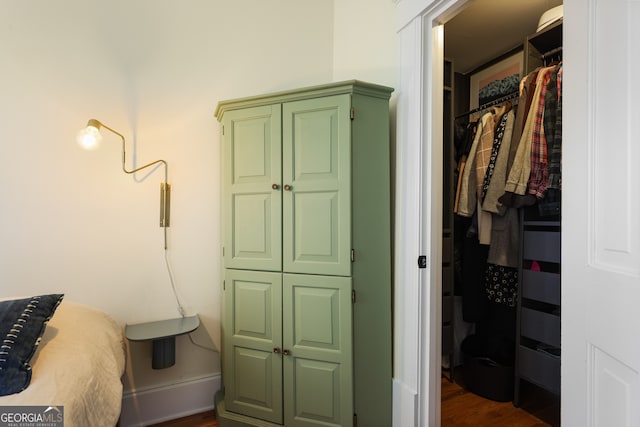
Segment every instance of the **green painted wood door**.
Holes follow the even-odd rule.
[[[258,270],[280,271],[282,267],[281,172],[281,105],[274,105],[227,112],[223,120],[223,148],[222,152],[223,174],[223,216],[224,262],[226,268],[242,268]]]
[[[347,276],[351,274],[350,258],[351,244],[351,185],[350,172],[351,152],[350,95],[345,94],[320,98],[283,103],[283,149],[283,261],[283,272]]]
[[[289,355],[283,356],[284,392],[284,417],[286,427],[350,426],[353,422],[353,400],[352,323],[351,278],[311,275],[283,274],[283,347],[289,351]]]
[[[226,269],[225,273],[223,339],[223,353],[225,396],[227,410],[281,424],[283,420],[282,356],[279,350],[282,342],[282,274],[278,273]]]

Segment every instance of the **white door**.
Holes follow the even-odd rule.
[[[564,24],[563,135],[562,362],[562,426],[640,426],[640,342],[636,332],[640,325],[640,170],[636,163],[640,156],[640,86],[637,75],[640,70],[640,0],[566,0]]]

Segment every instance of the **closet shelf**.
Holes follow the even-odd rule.
[[[562,43],[562,27],[563,21],[562,19],[547,27],[541,31],[532,35],[527,38],[527,42],[534,47],[540,54],[547,53],[556,48],[561,47]]]

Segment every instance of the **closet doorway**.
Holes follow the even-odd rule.
[[[442,378],[448,392],[442,394],[442,426],[453,425],[447,405],[459,405],[462,398],[491,412],[501,408],[513,418],[525,420],[532,416],[550,425],[559,425],[559,354],[558,359],[558,390],[550,391],[553,387],[541,387],[516,375],[516,345],[520,322],[520,307],[491,308],[487,315],[487,302],[483,282],[486,276],[487,245],[469,245],[469,237],[478,219],[459,215],[454,212],[460,189],[458,182],[462,175],[460,159],[464,144],[469,142],[469,123],[477,122],[487,110],[479,109],[483,103],[478,96],[478,87],[485,86],[486,80],[495,77],[504,80],[517,68],[518,81],[528,73],[526,55],[550,54],[551,49],[542,52],[524,47],[530,37],[547,27],[545,19],[553,20],[552,25],[559,25],[550,10],[562,5],[562,0],[534,0],[523,2],[508,0],[479,0],[472,2],[444,24],[443,105],[443,149],[442,290]],[[494,360],[477,351],[477,335],[486,334],[497,325],[508,326],[495,333],[506,335],[506,346],[513,349],[512,364],[506,362],[495,364]],[[560,38],[556,56],[548,61],[561,59],[562,33],[561,26],[551,37]],[[502,93],[497,100],[495,95],[491,100],[497,108],[505,106]],[[510,108],[517,109],[517,95],[512,98],[505,97]],[[543,315],[553,311],[554,307],[544,302]],[[496,422],[496,419],[481,418],[478,422]],[[475,412],[482,417],[483,409]],[[546,365],[534,366],[544,370]],[[473,395],[465,396],[462,390]],[[559,265],[549,267],[559,269]]]

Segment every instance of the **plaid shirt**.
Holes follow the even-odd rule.
[[[537,100],[537,107],[531,144],[531,170],[528,185],[528,193],[534,195],[539,199],[543,198],[548,182],[547,153],[547,142],[545,134],[544,120],[545,104],[548,83],[551,79],[551,75],[553,71],[553,67],[549,67],[542,70],[543,76],[540,95]]]
[[[557,92],[556,109],[554,128],[554,137],[549,146],[548,160],[549,182],[548,187],[559,189],[561,188],[561,162],[562,140],[562,82],[563,72],[562,63],[560,63],[557,70],[556,87]]]

